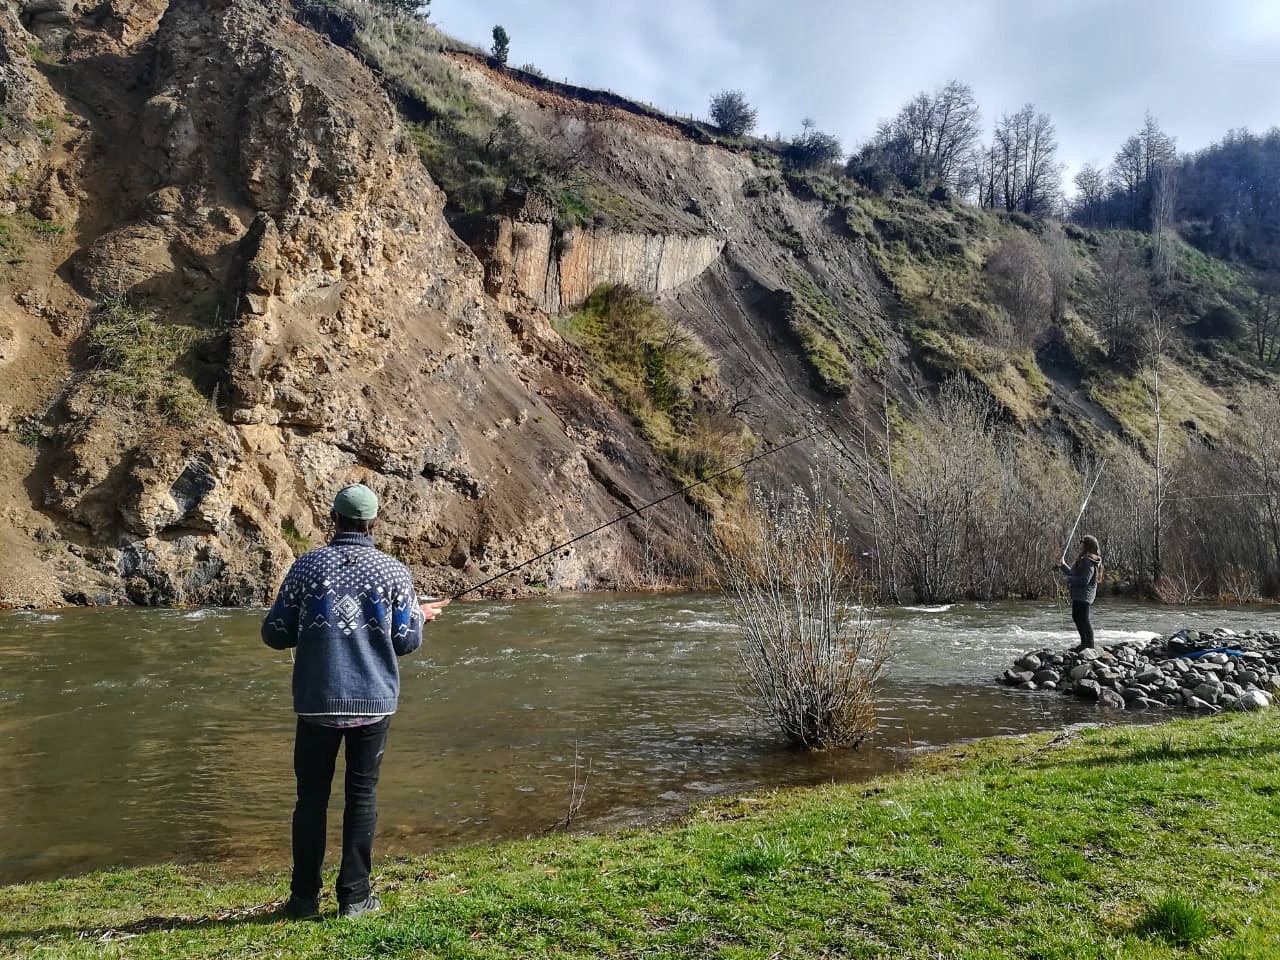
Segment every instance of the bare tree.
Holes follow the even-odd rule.
[[[1108,187],[1105,173],[1093,163],[1086,163],[1077,173],[1074,178],[1076,195],[1071,205],[1071,216],[1074,221],[1090,227],[1102,226],[1105,221],[1104,207],[1108,194]]]
[[[1148,278],[1137,251],[1115,234],[1104,239],[1098,259],[1100,275],[1093,306],[1093,311],[1108,352],[1113,359],[1123,363],[1134,363],[1141,355],[1141,341],[1144,322],[1150,303]]]
[[[1174,238],[1172,231],[1175,215],[1178,169],[1172,161],[1157,166],[1151,174],[1151,198],[1150,211],[1152,246],[1152,272],[1159,283],[1167,283],[1171,277],[1175,260]]]
[[[1056,130],[1047,114],[1038,113],[1032,104],[1027,104],[1013,115],[1005,114],[996,125],[991,146],[984,153],[980,166],[979,181],[986,185],[979,189],[984,206],[1040,216],[1050,214],[1058,202],[1061,191],[1062,166],[1057,161]]]
[[[1127,204],[1129,226],[1135,229],[1142,229],[1150,224],[1152,196],[1157,170],[1175,164],[1177,160],[1176,141],[1161,130],[1155,118],[1147,113],[1142,130],[1128,138],[1117,153],[1111,168],[1111,182]]]
[[[1150,325],[1146,333],[1147,388],[1154,421],[1152,495],[1152,579],[1158,591],[1165,573],[1164,554],[1165,510],[1172,478],[1172,463],[1167,445],[1164,417],[1164,396],[1161,380],[1162,367],[1171,328],[1158,310],[1151,310]]]
[[[985,388],[960,377],[944,383],[935,402],[923,405],[909,430],[891,441],[880,458],[870,455],[871,444],[864,442],[864,461],[858,465],[858,475],[874,492],[867,507],[876,531],[877,563],[884,581],[905,583],[920,602],[945,602],[962,597],[1041,596],[1053,590],[1056,580],[1042,560],[1060,547],[1055,541],[1077,502],[1080,479],[1061,453],[1019,437],[1001,420],[999,407]]]
[[[1270,285],[1264,285],[1255,290],[1248,316],[1252,332],[1253,345],[1258,363],[1264,366],[1275,366],[1280,359],[1280,282]]]
[[[1238,405],[1239,413],[1237,427],[1238,442],[1246,455],[1247,473],[1261,506],[1270,541],[1271,553],[1271,569],[1269,573],[1273,585],[1280,581],[1280,394],[1276,390],[1254,386],[1242,392]]]
[[[1058,222],[1048,222],[1045,227],[1041,242],[1044,266],[1049,279],[1051,294],[1051,316],[1054,322],[1061,322],[1064,315],[1070,289],[1074,283],[1078,267],[1077,261],[1065,232]]]
[[[1012,346],[1033,346],[1047,325],[1053,301],[1053,285],[1042,246],[1024,231],[1016,230],[1006,236],[988,262],[987,273],[993,287],[996,299],[1008,314],[1012,328]]]
[[[893,119],[881,123],[867,153],[875,153],[901,183],[912,189],[931,190],[939,184],[965,194],[972,183],[971,157],[980,134],[980,114],[972,89],[959,81],[954,80],[934,92],[917,94]]]

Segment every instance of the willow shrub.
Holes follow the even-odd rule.
[[[863,604],[863,583],[835,509],[822,491],[829,488],[816,474],[809,490],[797,486],[776,493],[756,489],[755,504],[731,530],[720,533],[721,581],[740,634],[741,690],[755,710],[799,747],[818,748],[856,744],[875,728],[876,685],[888,655],[887,638],[874,629],[869,611]]]

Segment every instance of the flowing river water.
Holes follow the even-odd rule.
[[[809,754],[787,749],[735,694],[736,641],[723,599],[707,596],[593,595],[455,605],[429,627],[424,648],[402,661],[402,703],[393,723],[380,788],[378,854],[411,852],[541,831],[566,814],[576,763],[590,774],[577,827],[604,829],[662,819],[712,795],[871,776],[904,764],[911,749],[989,735],[1019,733],[1099,718],[1094,708],[1061,695],[1010,691],[991,682],[1024,649],[1075,642],[1068,609],[1053,604],[1001,603],[884,609],[875,615],[892,640],[893,659],[882,687],[879,731],[858,749]],[[214,860],[245,868],[287,864],[292,791],[289,653],[269,650],[259,642],[260,610],[79,610],[0,613],[0,883],[47,878],[109,866]],[[1227,610],[1164,608],[1103,602],[1095,615],[1102,644],[1194,627],[1276,628],[1276,609]],[[329,823],[335,838],[340,819],[340,769]]]

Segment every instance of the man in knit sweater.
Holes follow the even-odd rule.
[[[338,491],[330,516],[337,532],[329,545],[298,558],[289,570],[277,598],[262,626],[263,642],[275,649],[296,648],[292,685],[294,712],[298,715],[294,752],[297,798],[292,824],[293,875],[286,913],[297,918],[317,916],[326,834],[326,813],[338,748],[345,740],[346,756],[342,857],[336,888],[340,916],[353,918],[380,908],[380,900],[371,894],[369,878],[376,818],[376,789],[390,721],[397,706],[399,690],[398,659],[421,645],[423,622],[433,620],[447,601],[420,605],[408,568],[375,548],[371,534],[377,515],[377,496],[368,487],[355,483]]]

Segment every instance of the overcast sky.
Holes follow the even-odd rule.
[[[1149,109],[1184,151],[1204,147],[1235,126],[1262,130],[1280,123],[1280,0],[792,0],[432,0],[430,18],[450,34],[487,48],[493,25],[500,22],[511,36],[511,65],[534,64],[549,76],[647,101],[668,111],[705,116],[710,94],[725,88],[740,88],[759,111],[759,132],[791,135],[808,116],[853,150],[915,93],[958,78],[974,88],[988,128],[993,119],[1030,101],[1054,120],[1068,177],[1088,160],[1107,165],[1125,136],[1137,130]]]

